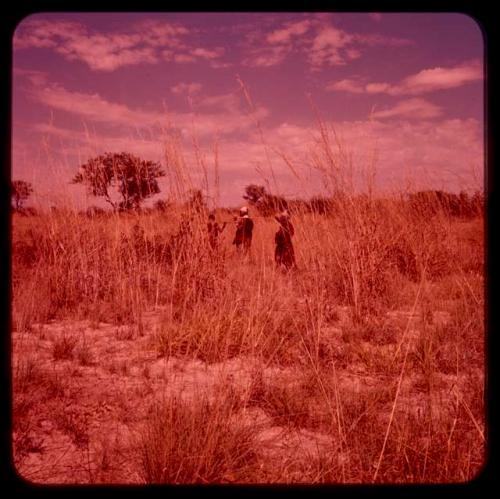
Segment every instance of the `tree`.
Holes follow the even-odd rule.
[[[245,187],[245,193],[243,196],[244,199],[248,200],[251,205],[257,205],[259,201],[267,195],[265,187],[254,184],[250,184]]]
[[[16,210],[22,210],[24,201],[26,201],[29,197],[33,191],[33,189],[30,183],[22,180],[16,180],[11,182],[11,196],[14,200]]]
[[[142,201],[150,196],[161,192],[156,179],[165,175],[160,164],[150,161],[143,160],[128,153],[106,153],[90,159],[84,164],[80,166],[79,171],[72,180],[72,183],[84,184],[93,196],[102,196],[115,209],[122,209],[139,208]],[[110,188],[115,188],[123,198],[118,204],[111,199]]]
[[[270,194],[266,192],[265,187],[253,184],[250,184],[245,187],[245,193],[243,196],[249,203],[257,208],[262,215],[269,216],[288,207],[288,203],[283,197]]]

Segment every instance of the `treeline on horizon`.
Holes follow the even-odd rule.
[[[80,166],[70,183],[85,186],[89,195],[103,200],[111,206],[108,210],[95,205],[79,212],[89,216],[103,215],[107,213],[165,211],[179,207],[202,214],[208,212],[208,196],[200,189],[195,188],[185,192],[183,186],[179,191],[186,200],[182,202],[177,198],[156,199],[152,207],[144,207],[143,202],[161,192],[157,179],[165,176],[166,172],[159,163],[144,160],[127,152],[115,153],[108,152],[88,160]],[[354,194],[338,189],[328,196],[316,195],[306,199],[296,198],[292,199],[271,193],[262,185],[250,184],[245,187],[242,198],[262,216],[271,216],[285,209],[292,214],[304,214],[309,213],[328,216],[332,216],[357,204],[363,205],[384,202],[383,198],[364,193]],[[431,216],[440,212],[452,217],[471,218],[482,214],[484,210],[484,192],[478,191],[472,194],[462,191],[458,194],[437,190],[421,190],[392,196],[391,201],[400,203],[414,213],[424,216]],[[23,206],[34,191],[31,183],[21,180],[13,180],[11,184],[11,199],[14,211],[27,215],[36,215],[37,209]],[[235,208],[219,207],[212,211],[232,212]],[[54,206],[49,211],[59,211],[62,209]]]
[[[316,195],[306,199],[285,197],[268,193],[264,187],[256,184],[250,184],[245,188],[245,192],[242,197],[260,216],[268,217],[286,209],[292,214],[311,214],[327,216],[334,216],[348,204],[365,203],[382,204],[386,198],[370,196],[364,193],[349,196],[340,192],[333,196]],[[391,199],[410,209],[414,213],[423,217],[432,216],[440,212],[451,217],[469,219],[484,214],[484,193],[477,191],[472,194],[462,191],[458,194],[439,190],[421,190],[400,195]],[[220,207],[210,211],[201,190],[192,190],[189,194],[189,199],[184,203],[180,203],[166,199],[159,199],[150,207],[135,207],[127,209],[119,208],[115,210],[111,208],[104,208],[93,205],[78,212],[82,215],[91,217],[98,216],[108,216],[118,212],[139,212],[143,213],[164,212],[179,208],[199,212],[205,212],[212,211],[224,213],[232,213],[240,207]],[[41,212],[33,207],[27,207],[15,205],[12,211],[27,216],[36,216]],[[48,211],[54,213],[62,210],[56,206],[51,206]]]

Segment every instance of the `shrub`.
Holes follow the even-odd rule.
[[[170,397],[163,404],[152,406],[139,445],[142,478],[147,483],[169,483],[173,484],[188,483],[224,483],[241,481],[255,468],[257,456],[253,430],[242,425],[237,419],[233,405],[222,398],[211,402],[205,396],[189,403],[178,397]]]

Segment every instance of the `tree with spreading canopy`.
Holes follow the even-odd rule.
[[[31,183],[21,180],[15,180],[11,182],[11,197],[14,201],[16,210],[22,210],[24,201],[28,199],[33,191]]]
[[[159,163],[144,160],[129,153],[108,153],[89,159],[86,163],[80,166],[79,171],[72,180],[72,183],[81,184],[86,186],[90,194],[103,197],[113,208],[126,210],[140,207],[140,203],[145,199],[160,192],[157,179],[165,175]],[[111,198],[111,191],[114,187],[123,199],[118,203]]]
[[[274,214],[276,211],[280,211],[288,207],[287,201],[283,197],[274,195],[267,192],[264,186],[254,184],[250,184],[245,187],[245,193],[242,197],[246,200],[253,206],[257,208],[262,215],[267,216]]]
[[[242,198],[246,199],[251,204],[255,206],[264,198],[268,195],[264,186],[254,184],[250,184],[245,187],[245,193]]]

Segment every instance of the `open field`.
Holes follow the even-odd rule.
[[[485,467],[490,440],[485,409],[487,327],[485,323],[485,208],[489,208],[491,176],[486,175],[490,129],[484,102],[488,92],[485,23],[459,12],[335,12],[333,7],[312,12],[39,12],[21,19],[12,31],[11,122],[7,191],[11,204],[11,299],[12,461],[20,478],[35,484],[454,484],[474,481]],[[253,226],[251,249],[245,231]]]
[[[256,217],[252,255],[245,260],[230,246],[235,227],[230,223],[221,237],[221,250],[216,256],[207,250],[205,214],[194,214],[193,233],[178,245],[170,244],[182,217],[181,207],[138,214],[126,213],[89,217],[67,210],[27,217],[14,215],[12,232],[14,461],[20,474],[30,481],[48,483],[280,483],[463,482],[480,472],[485,452],[484,387],[484,240],[482,216],[469,219],[450,218],[440,211],[431,217],[420,217],[394,200],[351,199],[332,216],[293,213],[298,270],[286,273],[274,268],[273,239],[277,226],[272,217]],[[231,221],[230,214],[219,212],[216,218]]]

